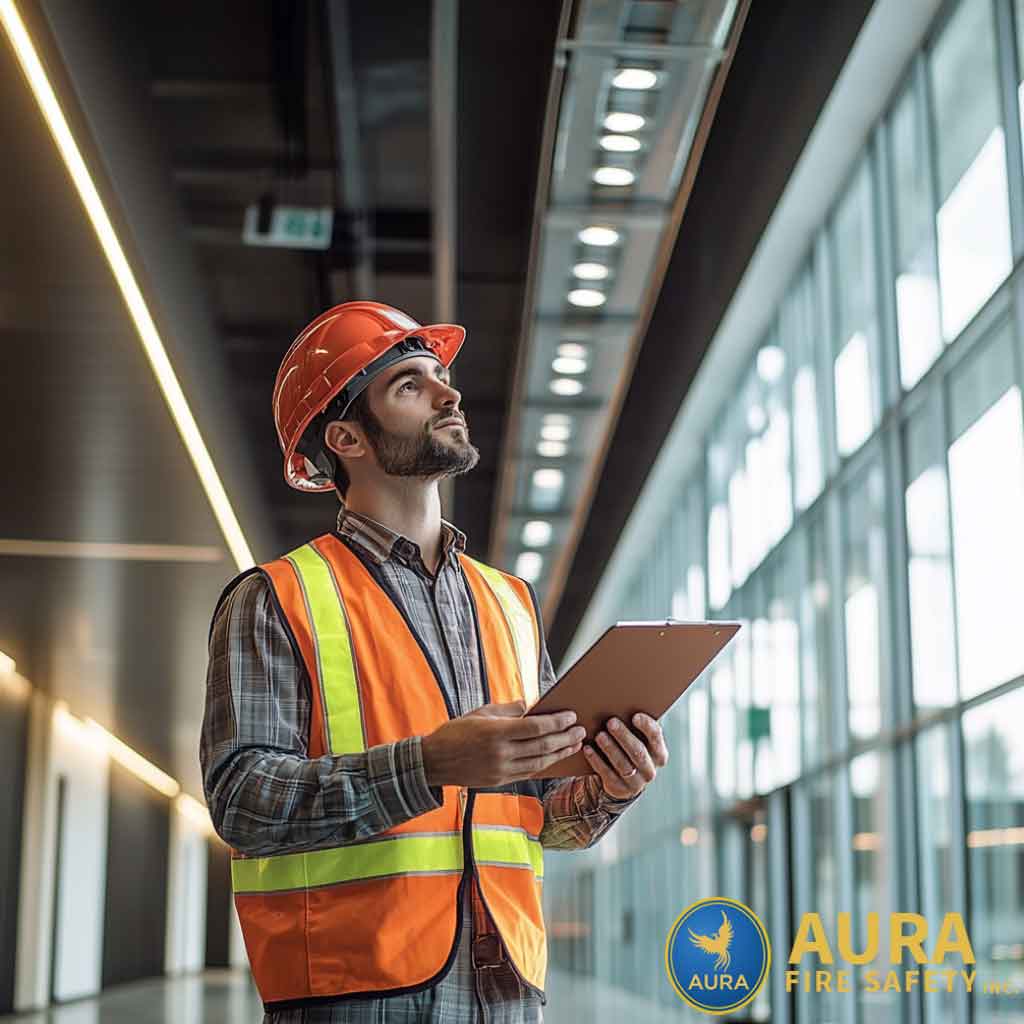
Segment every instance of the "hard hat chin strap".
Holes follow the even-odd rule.
[[[296,450],[306,458],[318,471],[317,475],[309,477],[311,482],[317,484],[335,483],[338,465],[337,455],[326,445],[325,434],[326,428],[330,423],[344,418],[355,398],[367,388],[374,377],[395,363],[420,353],[437,357],[427,343],[420,337],[412,336],[397,343],[355,374],[346,385],[328,404],[321,413],[314,417],[296,445]]]

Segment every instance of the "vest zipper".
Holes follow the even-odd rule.
[[[468,796],[468,789],[465,787],[459,787],[458,792],[458,797],[457,828],[461,832],[465,816],[466,807]]]

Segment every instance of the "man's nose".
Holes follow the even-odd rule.
[[[461,400],[461,393],[451,385],[444,382],[439,382],[441,386],[438,391],[436,403],[442,407],[451,407],[458,410]]]

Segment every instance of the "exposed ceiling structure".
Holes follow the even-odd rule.
[[[559,32],[557,69],[547,107],[548,143],[541,157],[534,237],[520,351],[495,511],[492,559],[533,582],[549,619],[556,608],[634,364],[694,178],[748,5],[734,0],[693,0],[689,3],[581,0]]]
[[[558,503],[549,550],[564,556],[548,606],[553,656],[565,647],[717,319],[693,289],[709,286],[722,308],[861,20],[793,0],[750,15],[692,193],[694,140],[744,6],[737,0],[525,0],[500,8],[467,0],[292,0],[81,4],[78,0],[25,0],[20,4],[136,275],[255,558],[264,561],[331,527],[336,499],[295,493],[284,483],[270,409],[270,390],[282,354],[311,316],[333,303],[370,295],[426,321],[452,316],[470,332],[454,369],[481,463],[454,485],[446,511],[469,535],[471,553],[514,562],[521,552],[531,474],[560,460],[581,482]],[[138,338],[9,48],[1,48],[4,258],[0,263],[0,324],[4,347],[5,464],[17,500],[6,502],[0,527],[0,646],[34,685],[96,719],[197,791],[195,745],[202,708],[205,631],[218,591],[237,568],[144,356]],[[581,262],[609,266],[609,277],[587,285],[607,295],[599,316],[567,301],[573,268]],[[584,414],[565,454],[537,453],[545,412]],[[598,156],[636,175],[629,201],[592,179]],[[549,390],[553,358],[567,360],[594,395],[560,395]],[[660,87],[641,96],[611,85],[626,64],[653,71]],[[587,225],[614,228],[624,242],[615,255],[578,240]],[[775,35],[808,24],[800,39],[825,39],[821,53],[801,54]],[[691,195],[676,253],[668,264],[683,193]],[[603,121],[612,112],[648,118],[637,130]],[[602,134],[641,140],[640,149],[600,147]],[[772,159],[763,184],[749,173],[758,151]],[[680,333],[685,301],[702,314]],[[666,264],[672,296],[655,287]],[[556,350],[565,344],[594,345],[593,351]],[[778,81],[788,103],[771,99]]]

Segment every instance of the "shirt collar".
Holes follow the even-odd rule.
[[[422,554],[417,543],[372,518],[350,510],[342,503],[337,520],[337,533],[361,547],[378,565],[393,557],[407,565],[417,560],[422,561]],[[465,550],[467,536],[452,524],[441,518],[444,558],[455,565],[458,553]]]

